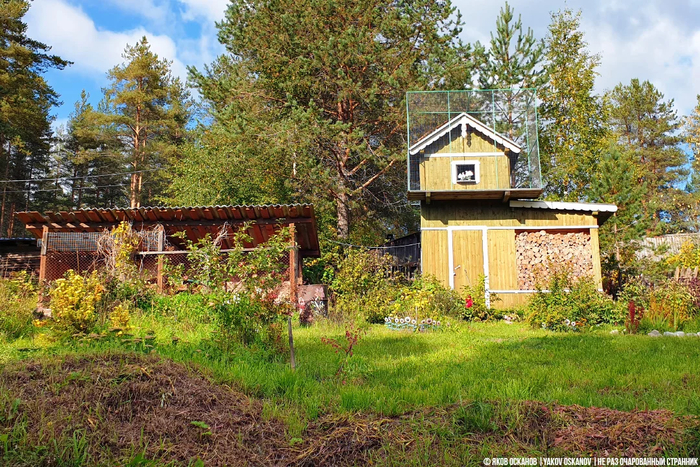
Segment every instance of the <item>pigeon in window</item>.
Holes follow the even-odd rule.
[[[466,171],[460,172],[457,177],[459,181],[468,181],[473,180],[474,175],[473,171],[467,170]]]

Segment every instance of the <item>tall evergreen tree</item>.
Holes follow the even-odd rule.
[[[29,8],[29,2],[22,0],[0,0],[0,176],[4,180],[21,180],[10,183],[4,181],[0,187],[0,235],[14,236],[22,229],[14,221],[14,211],[40,205],[48,189],[43,181],[29,181],[47,178],[51,135],[52,137],[50,109],[59,103],[59,96],[41,76],[49,68],[62,69],[70,63],[49,53],[49,46],[26,36],[27,25],[22,21]]]
[[[215,108],[218,121],[231,116],[225,107],[252,108],[251,112],[237,117],[235,124],[240,134],[238,150],[252,149],[236,157],[258,157],[263,150],[270,154],[280,154],[279,167],[283,169],[277,176],[287,180],[294,200],[313,200],[323,207],[333,206],[338,237],[346,238],[350,235],[353,223],[383,209],[408,212],[405,197],[405,92],[444,85],[472,65],[462,57],[464,50],[458,40],[460,21],[449,1],[394,2],[385,0],[342,0],[335,2],[320,0],[232,1],[219,28],[219,38],[230,55],[221,57],[202,73],[192,70],[191,77],[202,94],[226,89],[232,92]],[[265,114],[261,121],[274,123],[266,129],[256,124],[244,125],[245,118]],[[246,99],[254,102],[241,105]]]
[[[492,32],[488,50],[484,52],[484,47],[477,43],[476,49],[486,54],[478,70],[478,81],[480,88],[485,89],[531,88],[540,86],[547,79],[543,65],[545,56],[545,46],[544,41],[536,39],[533,32],[529,27],[525,33],[523,29],[521,14],[515,21],[514,9],[506,2],[499,15],[496,22],[496,34]]]
[[[126,168],[121,157],[115,157],[114,153],[120,150],[120,142],[114,140],[109,132],[105,135],[102,123],[104,115],[96,111],[88,101],[89,95],[83,90],[80,99],[75,105],[75,111],[71,114],[66,133],[61,141],[62,163],[61,171],[66,178],[64,185],[70,194],[70,204],[72,208],[79,209],[88,206],[123,206],[127,199],[126,180],[124,173]]]
[[[685,118],[684,139],[690,150],[690,163],[691,173],[687,184],[685,190],[688,194],[688,229],[696,232],[700,230],[700,94],[697,97],[697,105],[690,114]]]
[[[611,203],[617,206],[618,210],[604,225],[600,232],[601,248],[605,255],[611,257],[618,263],[625,261],[621,250],[626,249],[632,240],[637,240],[643,236],[648,228],[650,219],[645,216],[643,210],[643,200],[648,188],[644,183],[640,184],[635,176],[635,161],[631,160],[630,153],[623,152],[615,142],[611,142],[600,158],[599,165],[588,189],[588,198],[594,202]]]
[[[534,119],[535,95],[532,89],[540,86],[547,80],[544,65],[545,46],[543,41],[535,38],[533,31],[529,28],[524,32],[521,15],[515,19],[514,9],[506,2],[497,18],[495,35],[492,31],[488,49],[477,42],[475,46],[475,57],[477,61],[478,86],[483,89],[498,89],[483,104],[489,111],[484,114],[485,119],[494,114],[496,122],[484,122],[493,125],[496,131],[505,134],[511,139],[521,144],[526,144],[526,122]],[[512,154],[511,165],[515,168],[512,173],[511,186],[517,186],[522,182],[529,183],[532,171],[527,158]]]
[[[546,55],[548,80],[539,93],[541,103],[539,108],[540,126],[540,157],[547,196],[556,199],[575,201],[585,199],[598,166],[608,133],[603,100],[593,92],[600,57],[589,52],[580,27],[580,12],[575,13],[567,9],[553,14],[546,40],[547,51]]]
[[[125,61],[108,72],[111,83],[105,90],[105,98],[99,110],[101,116],[97,121],[102,124],[103,137],[122,144],[113,156],[123,157],[131,175],[129,191],[129,202],[131,207],[137,207],[146,202],[151,202],[159,197],[166,188],[162,170],[166,169],[181,156],[191,112],[191,103],[189,95],[179,78],[174,78],[171,73],[171,62],[160,58],[151,51],[148,40],[144,37],[133,46],[127,45],[123,57]]]
[[[682,139],[678,132],[681,122],[674,107],[673,99],[665,100],[663,94],[649,81],[641,82],[637,79],[632,79],[629,85],[618,84],[609,94],[611,103],[610,118],[611,124],[620,145],[627,151],[634,162],[634,173],[638,184],[646,184],[647,190],[643,203],[644,213],[651,221],[649,232],[660,229],[665,230],[673,226],[674,219],[685,214],[678,208],[684,204],[685,195],[680,186],[688,174],[686,167],[688,157],[678,146]]]

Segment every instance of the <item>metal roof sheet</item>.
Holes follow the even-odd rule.
[[[534,201],[510,200],[510,206],[513,207],[532,208],[541,209],[562,210],[571,211],[602,212],[608,212],[613,213],[617,211],[617,206],[613,204],[587,203],[560,202],[546,201]]]
[[[557,202],[552,201],[514,200],[510,200],[510,207],[516,208],[543,209],[565,211],[575,211],[591,213],[597,213],[597,219],[598,225],[602,225],[605,221],[617,211],[617,206],[613,204],[591,203]]]
[[[290,205],[237,205],[170,207],[166,206],[130,208],[96,208],[55,212],[48,211],[44,214],[34,211],[16,212],[16,217],[25,224],[28,231],[36,238],[41,238],[45,225],[53,232],[100,232],[124,221],[131,223],[137,230],[149,230],[161,224],[169,236],[177,232],[185,232],[186,238],[194,242],[208,234],[215,236],[226,223],[233,232],[245,224],[250,224],[249,234],[253,240],[247,247],[254,247],[265,242],[282,227],[295,223],[297,232],[297,241],[304,256],[316,256],[320,254],[316,222],[313,205],[307,204],[294,204]]]

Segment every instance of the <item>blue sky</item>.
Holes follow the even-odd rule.
[[[106,70],[122,62],[121,54],[126,44],[132,44],[145,34],[156,53],[173,61],[173,73],[185,78],[187,65],[201,66],[212,61],[223,50],[216,38],[215,21],[222,19],[228,0],[34,0],[26,19],[31,37],[52,45],[54,53],[74,62],[73,66],[61,72],[51,71],[46,78],[61,95],[64,105],[55,110],[57,125],[66,121],[83,88],[89,92],[93,103],[97,103],[101,97],[101,88],[107,84]],[[524,25],[533,29],[538,37],[545,36],[551,12],[566,6],[582,10],[584,30],[592,52],[601,54],[602,61],[597,87],[602,92],[635,77],[652,81],[669,98],[674,98],[680,114],[688,114],[697,103],[696,97],[700,88],[700,0],[571,0],[567,2],[544,0],[511,0],[510,4],[522,15]],[[502,2],[490,0],[454,0],[454,5],[462,12],[464,23],[463,40],[487,42]]]

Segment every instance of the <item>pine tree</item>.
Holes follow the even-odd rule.
[[[40,180],[47,178],[50,144],[52,134],[50,109],[59,103],[59,96],[41,76],[49,68],[62,69],[70,63],[48,52],[50,46],[28,38],[26,34],[27,26],[22,20],[29,7],[29,2],[22,0],[0,0],[0,91],[0,176],[4,180],[23,180],[11,183],[3,182],[0,188],[0,235],[12,236],[18,233],[22,228],[14,223],[14,211],[42,204],[35,202],[37,197],[42,198],[48,189],[43,181],[28,181],[33,179]]]
[[[109,71],[110,86],[104,90],[105,98],[98,112],[102,115],[97,121],[102,124],[103,137],[123,144],[113,157],[127,156],[125,162],[131,174],[129,190],[129,202],[131,207],[139,207],[143,203],[158,199],[165,189],[164,170],[181,157],[183,144],[186,140],[187,127],[190,117],[191,107],[190,96],[179,79],[171,76],[171,62],[160,58],[151,51],[148,40],[144,37],[133,46],[127,46],[123,55],[125,62]]]
[[[484,102],[485,108],[495,107],[493,111],[496,121],[492,123],[497,131],[506,135],[511,139],[522,144],[526,143],[524,135],[525,123],[529,117],[535,119],[532,110],[535,105],[535,95],[532,89],[541,86],[546,80],[544,61],[545,46],[543,41],[536,39],[531,29],[524,30],[520,14],[516,21],[513,8],[506,2],[496,21],[496,33],[492,33],[488,51],[478,41],[475,46],[479,87],[483,89],[498,89],[491,102]],[[512,173],[511,186],[518,186],[521,181],[530,183],[531,168],[526,166],[527,158],[519,158],[516,153],[510,163],[515,168]]]
[[[540,157],[547,196],[551,198],[574,201],[585,199],[597,168],[608,134],[606,118],[602,99],[594,93],[594,88],[600,57],[589,52],[580,27],[580,12],[575,13],[568,9],[553,13],[546,42],[547,50],[546,54],[548,82],[543,86],[539,94],[541,102],[539,112],[541,128],[540,135]]]
[[[514,9],[506,2],[499,15],[496,22],[496,34],[491,33],[490,46],[479,69],[478,80],[480,87],[484,89],[530,88],[539,87],[546,79],[545,69],[542,65],[545,57],[545,46],[544,41],[536,39],[530,27],[524,33],[521,14],[515,22]],[[476,49],[484,51],[484,47],[477,43]]]
[[[113,156],[120,150],[121,143],[113,138],[111,133],[105,134],[103,125],[104,115],[96,111],[88,101],[89,95],[83,90],[68,123],[67,132],[62,140],[62,170],[67,181],[66,186],[70,194],[70,203],[73,209],[80,209],[87,206],[123,206],[127,199],[125,187],[126,179],[124,175],[110,175],[126,173],[127,167],[122,158]]]
[[[645,233],[649,226],[649,220],[643,213],[643,200],[648,188],[644,183],[639,184],[635,177],[635,163],[629,153],[623,153],[617,144],[610,142],[608,148],[603,152],[595,175],[592,179],[588,194],[589,199],[594,202],[615,204],[619,209],[604,225],[600,232],[601,248],[605,254],[614,256],[617,262],[621,261],[620,249],[626,247],[631,241],[640,239]]]
[[[293,200],[312,200],[324,210],[333,205],[337,233],[342,239],[349,236],[352,225],[371,218],[384,209],[409,211],[405,198],[405,92],[450,84],[459,74],[462,81],[471,63],[463,59],[465,50],[457,40],[460,20],[449,1],[394,2],[383,0],[341,0],[333,3],[323,0],[279,1],[232,1],[219,28],[219,37],[230,55],[221,57],[201,74],[192,69],[192,78],[202,95],[226,89],[231,92],[215,108],[215,119],[237,129],[238,133],[238,158],[262,156],[269,161],[278,153],[280,172],[274,171],[287,182]],[[227,107],[243,109],[247,114],[233,118]],[[255,122],[272,122],[266,130]],[[259,151],[246,151],[258,145]]]
[[[637,79],[632,79],[629,85],[618,84],[609,94],[611,102],[610,119],[612,128],[623,151],[629,151],[634,163],[634,173],[637,183],[646,185],[647,191],[643,204],[645,214],[651,221],[649,232],[660,229],[667,230],[673,226],[673,219],[684,216],[679,208],[683,203],[685,196],[679,186],[688,174],[686,167],[688,157],[678,146],[682,139],[678,132],[681,122],[674,108],[673,99],[666,101],[663,94],[647,81],[641,82]]]
[[[700,95],[697,96],[697,105],[690,114],[684,118],[684,138],[690,151],[690,166],[691,170],[690,177],[685,189],[688,194],[688,229],[696,232],[700,230]]]

